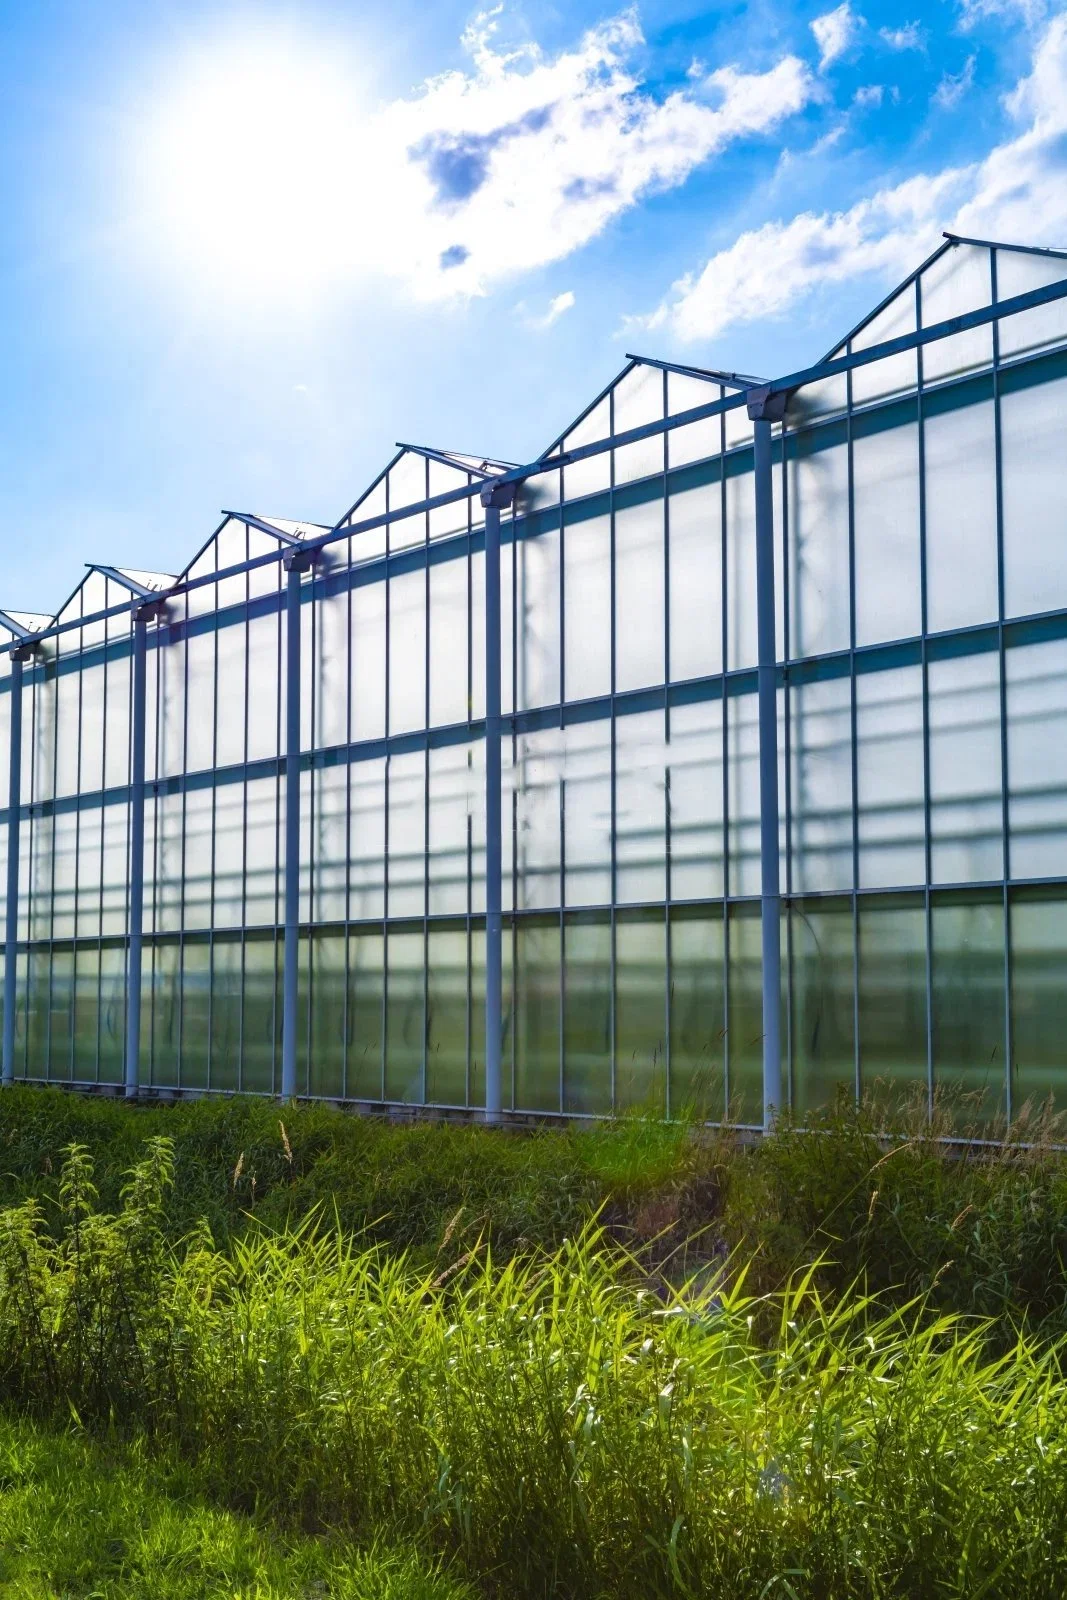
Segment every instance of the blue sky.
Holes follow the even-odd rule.
[[[653,0],[632,8],[519,0],[489,12],[413,0],[249,5],[41,1],[4,6],[0,133],[1,513],[7,536],[1,607],[54,611],[92,560],[178,571],[227,507],[333,522],[403,439],[523,461],[537,454],[622,364],[625,350],[774,375],[817,358],[938,240],[942,228],[1051,245],[1067,243],[1067,17],[1035,0],[925,0],[925,4],[740,4]]]

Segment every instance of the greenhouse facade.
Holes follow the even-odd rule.
[[[517,465],[408,445],[333,527],[230,512],[181,575],[94,566],[56,617],[0,612],[0,851],[5,857],[3,1076],[161,1092],[245,1091],[504,1114],[595,1115],[641,1106],[758,1126],[788,1103],[800,1113],[875,1084],[974,1090],[989,1115],[1050,1095],[1067,1105],[1067,254],[946,236],[944,244],[816,367],[773,380],[637,358],[535,462]]]

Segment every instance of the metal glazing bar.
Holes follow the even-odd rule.
[[[757,389],[749,393],[748,410],[754,424],[754,467],[758,661],[758,701],[760,804],[763,1066],[763,1128],[770,1130],[782,1105],[780,1018],[781,971],[779,821],[776,680],[772,420],[781,420],[785,401]]]
[[[130,846],[128,896],[127,1005],[124,1073],[126,1098],[135,1098],[139,1088],[142,978],[145,821],[145,755],[147,621],[157,614],[157,608],[152,604],[135,606],[133,620],[130,803]]]
[[[485,1121],[496,1122],[502,1118],[502,830],[501,733],[500,507],[512,503],[515,489],[488,484],[480,491],[485,513],[485,770],[486,844]]]
[[[9,793],[5,933],[4,994],[2,1060],[2,1083],[13,1083],[14,1063],[17,963],[20,809],[22,734],[22,693],[23,663],[32,655],[32,647],[22,645],[11,653]]]
[[[297,1084],[297,1024],[299,981],[299,897],[301,694],[301,577],[310,564],[304,552],[294,552],[285,562],[287,574],[286,614],[286,691],[284,923],[282,1050],[281,1097],[287,1100],[295,1097]]]

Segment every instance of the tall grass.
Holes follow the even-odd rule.
[[[592,1229],[545,1256],[516,1256],[497,1267],[484,1246],[438,1269],[304,1225],[279,1236],[253,1232],[219,1253],[204,1228],[176,1249],[164,1230],[172,1152],[158,1140],[127,1181],[125,1203],[113,1218],[96,1209],[86,1153],[71,1151],[59,1183],[60,1226],[47,1230],[34,1201],[0,1215],[0,1396],[39,1417],[145,1430],[157,1449],[180,1451],[211,1495],[309,1529],[342,1528],[356,1538],[403,1537],[455,1557],[486,1593],[594,1597],[727,1595],[891,1596],[1060,1595],[1067,1577],[1067,1391],[1063,1383],[1064,1344],[1021,1333],[993,1356],[983,1321],[925,1314],[918,1303],[887,1311],[858,1292],[828,1299],[807,1270],[770,1297],[750,1294],[742,1272],[662,1298],[639,1289],[632,1261]],[[773,1313],[773,1337],[756,1335]]]

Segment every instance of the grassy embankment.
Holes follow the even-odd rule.
[[[29,1554],[4,1553],[43,1572],[10,1593],[165,1597],[198,1570],[203,1593],[446,1595],[468,1582],[478,1594],[593,1597],[721,1595],[1060,1595],[1067,1579],[1066,1165],[1039,1126],[1037,1147],[957,1159],[905,1117],[890,1140],[875,1139],[870,1116],[842,1114],[816,1136],[783,1132],[754,1151],[646,1123],[525,1137],[443,1126],[395,1127],[257,1103],[146,1109],[18,1091],[0,1101],[0,1394],[11,1418],[8,1450],[44,1462],[41,1494],[7,1471],[0,1518],[14,1495]],[[52,1452],[79,1452],[112,1527],[130,1524],[78,1561],[51,1554],[31,1506],[63,1503]],[[158,1490],[136,1514],[129,1490],[152,1469]],[[192,1541],[164,1573],[179,1525]]]

